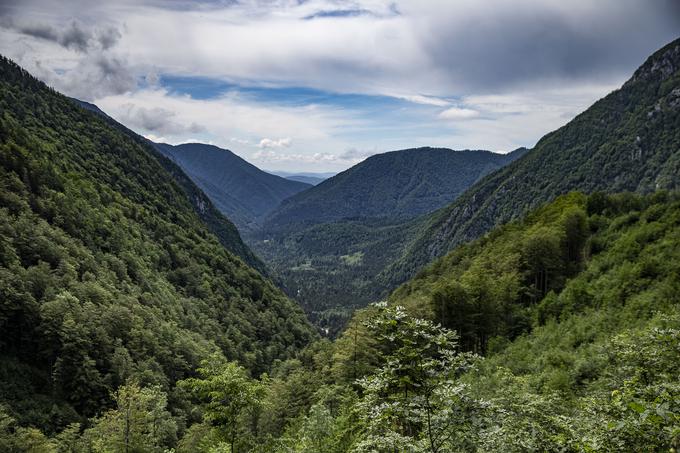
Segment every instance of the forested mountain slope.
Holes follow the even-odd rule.
[[[152,149],[148,147],[149,141],[116,121],[100,109],[96,105],[76,99],[70,98],[76,104],[105,119],[109,125],[123,132],[150,152],[155,155],[160,163],[185,192],[194,210],[227,249],[241,258],[248,264],[261,272],[266,272],[266,268],[260,259],[256,257],[243,241],[235,225],[228,219],[214,206],[209,197],[200,190],[197,186],[182,170],[175,162],[157,151],[156,147]]]
[[[680,186],[680,39],[669,44],[651,56],[622,87],[600,100],[565,126],[543,137],[536,146],[520,159],[481,180],[450,205],[433,214],[426,220],[428,224],[407,249],[405,256],[397,260],[382,276],[393,284],[410,277],[426,263],[450,250],[456,245],[480,236],[494,226],[526,213],[529,209],[571,190],[593,191],[604,190],[612,192],[628,190],[644,193],[659,189],[672,189]]]
[[[320,342],[299,361],[274,378],[267,394],[273,414],[283,414],[282,435],[267,448],[272,451],[370,452],[375,451],[452,452],[465,451],[566,452],[672,451],[680,446],[680,361],[680,197],[678,193],[659,192],[646,196],[627,193],[614,195],[571,193],[533,211],[520,220],[495,228],[483,238],[460,246],[422,271],[419,276],[400,287],[386,302],[358,311],[341,337],[332,344]]]
[[[281,201],[313,186],[303,182],[291,180],[265,172],[254,166],[228,150],[205,144],[190,143],[180,145],[156,144],[157,149],[178,164],[197,185],[206,193],[221,212],[235,223],[242,232],[251,232],[258,227],[263,218],[279,205]]]
[[[578,451],[638,451],[640,446],[653,451],[680,445],[680,389],[678,385],[680,334],[680,201],[677,193],[658,192],[646,197],[630,194],[608,195],[572,193],[528,214],[524,219],[496,228],[478,241],[459,246],[391,294],[390,305],[405,307],[413,315],[428,319],[458,332],[461,349],[488,356],[462,377],[460,383],[467,386],[462,404],[472,411],[492,417],[478,426],[479,432],[469,432],[463,423],[456,438],[467,432],[482,451],[505,450]],[[343,341],[349,344],[354,333],[347,332]]]
[[[269,215],[265,223],[265,231],[275,234],[281,231],[290,231],[304,226],[358,218],[385,218],[400,220],[431,212],[450,202],[481,177],[520,157],[525,150],[521,149],[505,155],[482,151],[456,151],[440,148],[419,148],[391,152],[375,155],[308,190],[287,199],[273,212]]]
[[[572,193],[534,211],[521,220],[494,229],[486,237],[459,247],[393,294],[390,301],[357,312],[345,333],[334,343],[320,339],[293,359],[278,363],[271,375],[257,379],[249,378],[234,364],[212,359],[203,362],[197,377],[180,383],[178,389],[191,391],[200,405],[202,417],[171,440],[151,426],[165,427],[178,418],[159,412],[155,406],[134,406],[132,420],[127,423],[125,402],[142,403],[163,397],[152,387],[125,386],[116,408],[82,433],[67,430],[49,440],[33,432],[33,443],[86,446],[115,442],[125,426],[148,435],[135,437],[123,445],[176,447],[177,452],[245,451],[256,452],[344,452],[407,451],[417,453],[472,451],[612,452],[629,451],[673,451],[680,446],[680,363],[677,359],[680,342],[680,201],[678,193],[658,192],[651,196]],[[24,442],[32,432],[22,429],[0,431],[0,442]]]
[[[337,334],[354,310],[385,295],[388,288],[374,278],[403,253],[404,248],[423,226],[419,223],[406,220],[420,213],[433,211],[454,198],[483,175],[521,156],[526,150],[520,149],[506,155],[496,154],[486,151],[455,151],[447,149],[420,148],[375,155],[314,187],[285,200],[267,219],[260,237],[251,240],[250,244],[281,278],[289,293],[299,301],[314,323],[328,330],[329,335]]]
[[[299,308],[266,279],[225,248],[198,215],[216,212],[207,198],[184,176],[185,186],[177,182],[179,167],[156,153],[150,144],[100,116],[92,114],[39,82],[9,60],[0,59],[0,402],[14,418],[50,431],[101,412],[112,404],[112,391],[129,380],[170,392],[177,380],[192,375],[200,360],[215,352],[238,361],[256,374],[269,368],[276,359],[289,357],[316,336]],[[176,414],[186,409],[186,398],[174,393],[169,399],[169,410]],[[234,229],[232,225],[217,213],[219,224]]]

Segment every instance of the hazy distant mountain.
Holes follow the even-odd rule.
[[[287,179],[302,182],[313,185],[317,185],[327,179],[336,175],[338,173],[328,172],[321,173],[311,172],[296,172],[274,171],[270,171],[270,173],[283,177]]]
[[[189,176],[210,198],[219,210],[236,224],[243,233],[256,229],[260,221],[283,200],[313,186],[303,182],[290,180],[261,170],[230,151],[211,145],[196,143],[178,145],[156,144],[157,149],[177,163]]]
[[[313,185],[317,185],[325,180],[325,178],[314,177],[310,176],[298,175],[294,175],[290,176],[285,176],[285,178],[291,180],[305,183]]]
[[[523,149],[505,155],[484,151],[456,151],[440,148],[420,148],[391,152],[375,155],[310,189],[286,200],[265,220],[265,229],[274,231],[293,225],[309,225],[355,218],[375,218],[404,219],[434,211],[450,202],[481,177],[501,167],[522,155]]]

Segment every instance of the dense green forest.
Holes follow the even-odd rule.
[[[258,255],[266,262],[281,281],[289,295],[301,304],[312,323],[325,331],[328,336],[335,337],[344,327],[354,311],[386,295],[388,288],[377,283],[374,277],[382,271],[386,265],[402,253],[402,245],[415,235],[419,225],[415,223],[393,223],[388,220],[355,219],[320,224],[290,232],[276,239],[250,242]]]
[[[601,190],[610,192],[631,191],[646,193],[661,189],[677,189],[680,185],[680,72],[680,38],[651,55],[622,87],[603,98],[560,129],[546,135],[523,157],[481,180],[448,206],[419,221],[427,223],[406,248],[404,255],[394,261],[378,278],[388,286],[393,286],[411,277],[424,265],[462,243],[477,238],[493,227],[520,216],[537,206],[571,190],[590,192]]]
[[[388,152],[374,155],[314,187],[286,199],[267,217],[264,227],[264,236],[277,235],[291,230],[298,231],[304,226],[358,218],[402,220],[431,212],[449,203],[479,179],[522,156],[526,150],[522,148],[507,154],[499,154],[486,151],[456,151],[449,149],[428,147]]]
[[[375,155],[314,187],[288,198],[268,216],[260,233],[246,236],[248,242],[280,278],[289,294],[300,303],[314,324],[326,329],[330,336],[335,336],[346,323],[353,311],[385,295],[389,288],[376,282],[375,277],[404,252],[403,248],[421,227],[420,223],[407,221],[418,215],[432,212],[454,199],[481,177],[520,157],[526,150],[522,148],[505,155],[482,151],[459,151],[437,148],[419,148],[391,152]]]
[[[51,436],[23,426],[7,413],[0,418],[0,440],[8,450],[29,443],[40,451],[157,451],[172,446],[178,451],[347,452],[401,451],[420,452],[480,451],[669,451],[680,446],[680,360],[680,195],[662,192],[646,197],[637,195],[571,194],[448,254],[392,294],[389,301],[358,311],[338,341],[318,340],[294,357],[277,363],[269,374],[251,375],[235,362],[227,362],[220,354],[204,358],[196,374],[179,382],[169,395],[156,385],[142,385],[130,378],[113,394],[114,406],[81,425],[72,425]],[[168,396],[179,393],[194,403],[194,425],[167,410]]]
[[[177,183],[170,171],[182,172],[144,141],[137,139],[100,116],[84,110],[3,58],[0,62],[0,396],[5,414],[23,425],[33,425],[51,434],[74,422],[82,422],[114,406],[116,388],[128,381],[167,394],[167,410],[180,420],[192,418],[187,399],[175,390],[175,382],[192,375],[202,360],[215,354],[237,361],[257,374],[270,369],[275,360],[290,357],[316,336],[299,307],[241,259],[227,250],[201,219],[186,188],[194,188],[204,212],[216,212],[202,193],[184,176],[185,187]],[[221,217],[221,225],[234,226]]]
[[[209,229],[228,250],[240,257],[248,264],[263,273],[268,271],[264,264],[243,241],[235,225],[221,213],[213,204],[210,199],[182,170],[175,162],[154,151],[158,149],[152,142],[153,148],[149,148],[150,141],[115,121],[95,105],[77,99],[71,98],[74,103],[104,119],[110,126],[122,132],[156,157],[159,162],[184,192],[195,212]]]
[[[334,342],[318,336],[298,305],[247,262],[260,263],[241,241],[237,232],[179,167],[133,132],[53,91],[7,59],[0,59],[0,452],[375,452],[536,451],[557,452],[632,451],[676,452],[680,444],[680,194],[677,190],[680,40],[656,53],[624,87],[548,137],[522,158],[482,180],[450,207],[398,228],[388,222],[346,220],[335,232],[320,224],[290,240],[322,248],[333,234],[342,238],[335,252],[347,268],[403,250],[402,239],[436,231],[442,255],[378,302],[353,312],[324,313],[349,322]],[[479,229],[471,242],[443,236],[433,220],[478,208]],[[359,280],[361,290],[378,296],[386,284],[357,274],[338,282],[347,291]],[[524,174],[536,159],[550,173],[545,181]],[[519,188],[537,189],[513,205],[500,202]],[[491,180],[501,184],[492,199],[482,196]],[[411,257],[394,264],[407,276]],[[351,245],[362,240],[370,253],[357,253]],[[497,220],[483,223],[482,218],[508,211]],[[321,299],[318,307],[332,307],[333,300]],[[483,205],[455,204],[475,199]],[[325,282],[310,272],[310,282]]]

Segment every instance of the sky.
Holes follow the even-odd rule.
[[[259,167],[270,170],[320,172],[343,170],[373,154],[393,150],[424,146],[508,152],[521,146],[532,147],[543,135],[557,128],[627,80],[648,55],[680,35],[680,1],[676,0],[264,0],[0,0],[0,52],[64,94],[94,103],[112,117],[150,139],[169,143],[204,142],[227,148]]]

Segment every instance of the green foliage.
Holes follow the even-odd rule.
[[[678,323],[680,259],[680,198],[661,192],[645,197],[628,194],[610,196],[569,194],[531,213],[523,220],[498,228],[480,240],[459,247],[393,293],[390,305],[360,310],[333,347],[332,385],[341,385],[355,393],[335,415],[317,406],[303,417],[294,418],[277,451],[304,451],[302,439],[323,438],[331,451],[555,451],[667,451],[678,443]],[[485,353],[486,358],[472,361],[455,350],[454,334],[432,321],[461,330],[461,348]],[[479,345],[482,337],[490,336],[485,351]],[[454,361],[443,360],[445,350]],[[440,334],[448,341],[433,341]],[[341,432],[345,443],[336,443]]]
[[[93,421],[93,427],[86,430],[81,441],[85,446],[82,451],[109,452],[113,453],[118,452],[142,451],[147,452],[163,452],[168,447],[176,443],[177,426],[167,409],[167,396],[161,391],[160,386],[141,388],[135,383],[130,383],[118,388],[113,396],[116,406]]]
[[[47,438],[43,433],[34,428],[27,428],[19,426],[14,418],[9,415],[3,407],[0,407],[0,451],[11,453],[29,452],[36,453],[52,453],[57,451],[54,443]]]
[[[203,222],[215,218],[224,226],[232,225],[222,217],[212,217],[214,209],[195,186],[167,159],[162,157],[144,140],[102,116],[87,111],[38,82],[4,57],[0,64],[0,398],[21,426],[33,425],[50,434],[103,413],[114,404],[110,394],[131,379],[143,387],[160,386],[168,395],[168,408],[179,413],[187,410],[186,398],[171,392],[176,381],[193,375],[201,360],[218,351],[258,374],[269,369],[275,360],[289,357],[315,337],[301,310],[270,282],[221,245],[220,241]]]
[[[364,427],[361,438],[353,451],[424,451],[439,452],[465,448],[468,438],[475,429],[475,403],[469,400],[464,387],[457,382],[457,377],[471,367],[474,356],[457,353],[457,338],[455,333],[434,325],[430,321],[409,317],[403,308],[398,306],[389,308],[385,303],[378,305],[378,314],[367,324],[385,351],[382,358],[384,365],[374,373],[359,381],[363,395],[357,405],[360,419]]]
[[[155,394],[132,418],[148,450],[167,445],[177,426],[177,451],[220,452],[417,452],[498,451],[519,452],[668,451],[680,442],[680,388],[678,384],[680,340],[680,197],[662,192],[646,197],[628,194],[611,196],[571,194],[448,254],[393,294],[391,303],[376,304],[356,313],[343,335],[333,343],[324,339],[307,347],[294,358],[276,362],[269,374],[253,380],[242,367],[217,355],[202,363],[197,376],[186,379],[171,394],[190,393],[201,405],[169,419],[157,387],[135,388],[135,394]],[[83,433],[73,424],[49,439],[38,431],[16,426],[5,430],[0,442],[35,442],[49,452],[68,444],[73,451],[92,447],[97,430],[110,434],[107,439],[120,439],[123,417],[104,414],[91,420]],[[483,357],[470,352],[487,327],[492,331]],[[160,437],[150,436],[143,426],[169,426]],[[550,277],[546,296],[544,282],[535,275],[547,269]],[[75,304],[71,297],[59,297],[57,306]],[[538,254],[533,249],[535,241],[549,244]],[[461,335],[438,323],[461,327]],[[496,313],[489,324],[482,322],[488,313]],[[517,319],[521,319],[522,335],[516,335]],[[450,299],[466,301],[451,308]],[[120,414],[121,402],[111,413]]]
[[[258,408],[261,404],[264,391],[263,386],[249,377],[246,370],[233,362],[227,362],[219,355],[214,355],[200,363],[201,367],[197,370],[200,377],[196,378],[190,378],[179,383],[181,387],[186,388],[201,403],[203,410],[203,419],[208,423],[217,428],[223,440],[228,442],[231,453],[236,453],[245,441],[238,435],[244,431],[244,426],[250,418],[255,416]]]
[[[594,424],[588,444],[609,450],[624,449],[631,445],[640,450],[675,448],[680,448],[680,384],[677,379],[680,368],[678,353],[680,349],[680,317],[676,309],[674,314],[660,316],[648,327],[621,334],[609,342],[609,365],[611,372],[604,380],[610,387],[616,387],[609,398],[591,404],[594,418],[600,420],[601,424]]]
[[[384,220],[347,220],[315,225],[291,232],[281,237],[263,241],[250,240],[251,244],[279,276],[290,294],[294,296],[307,313],[310,321],[328,332],[327,336],[334,338],[344,327],[355,309],[363,307],[385,295],[387,289],[373,279],[398,252],[403,239],[414,231]],[[347,257],[361,256],[361,260],[348,260]]]
[[[414,279],[396,290],[390,297],[391,302],[403,305],[419,315],[432,318],[443,325],[458,332],[463,350],[485,354],[491,341],[498,343],[498,336],[512,340],[530,329],[535,304],[553,291],[560,291],[564,286],[566,279],[574,275],[581,269],[585,258],[589,222],[585,213],[586,197],[580,194],[570,194],[535,212],[523,220],[509,224],[495,230],[486,237],[461,247],[424,270]]]
[[[420,224],[404,222],[420,214],[432,212],[451,201],[482,176],[520,157],[525,150],[521,149],[506,155],[495,154],[487,151],[453,151],[448,149],[421,148],[378,154],[312,188],[286,199],[267,219],[261,233],[249,235],[248,242],[281,278],[284,285],[305,310],[314,324],[328,330],[328,337],[335,337],[351,317],[353,311],[385,296],[390,288],[375,278],[386,266],[403,253],[403,246],[420,229]]]
[[[86,102],[71,98],[70,100],[104,120],[108,125],[124,134],[155,156],[160,164],[184,193],[194,211],[213,234],[217,237],[221,244],[234,254],[240,257],[249,265],[263,273],[267,271],[262,261],[254,255],[242,240],[236,226],[219,211],[208,196],[199,187],[199,181],[194,182],[187,176],[173,159],[163,154],[160,145],[153,143],[117,122],[107,115],[96,106]]]

